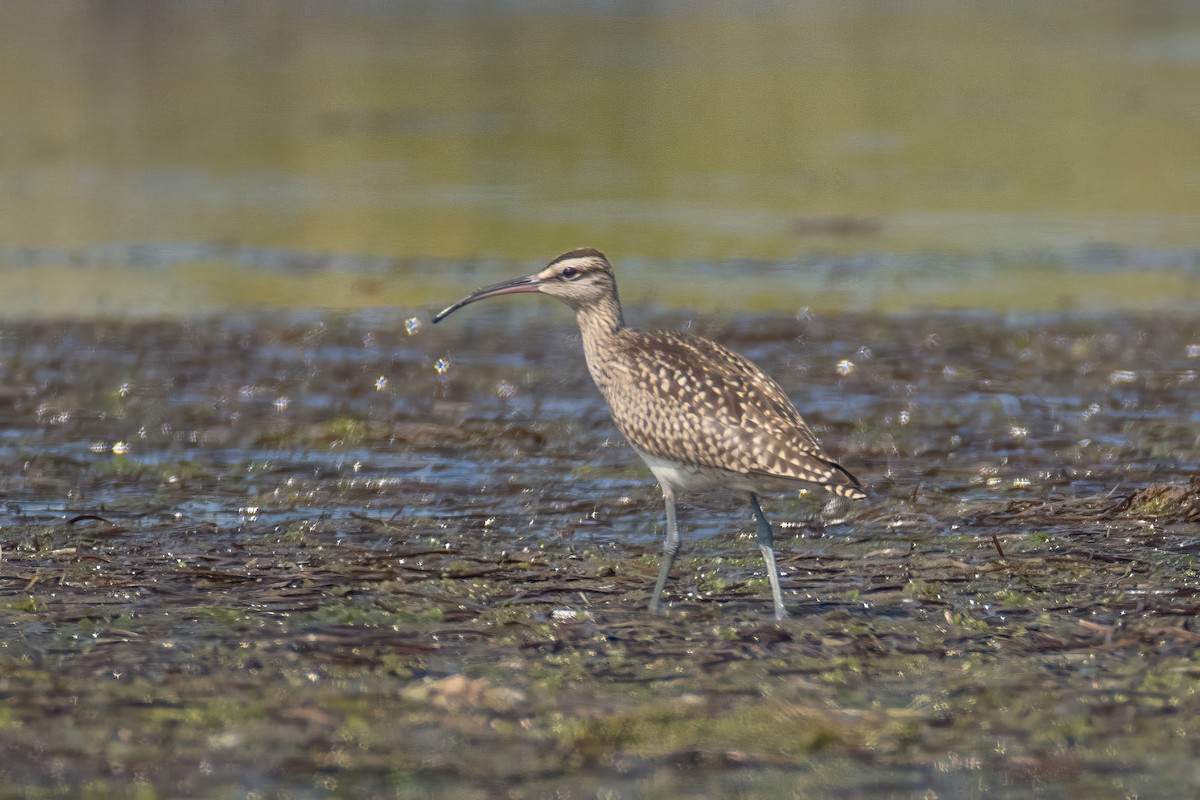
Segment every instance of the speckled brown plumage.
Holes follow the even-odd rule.
[[[786,617],[774,558],[772,533],[756,497],[757,491],[820,488],[846,498],[860,499],[866,496],[858,480],[827,455],[782,388],[752,362],[710,340],[683,332],[641,331],[625,328],[613,270],[602,253],[591,248],[565,252],[536,274],[481,289],[435,316],[434,323],[464,305],[499,294],[541,292],[565,301],[576,312],[589,371],[608,404],[615,423],[659,480],[666,504],[668,526],[664,562],[649,606],[655,610],[679,545],[674,503],[676,491],[724,488],[747,493],[758,525],[758,538],[770,578],[777,619]]]
[[[850,498],[863,497],[858,481],[825,454],[818,441],[779,385],[752,362],[716,343],[688,333],[659,331],[645,332],[622,328],[607,334],[605,328],[584,327],[583,333],[588,365],[595,382],[606,399],[617,427],[640,452],[677,462],[684,466],[724,470],[742,476],[750,483],[763,488],[819,487]]]

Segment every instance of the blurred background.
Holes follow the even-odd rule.
[[[5,316],[180,315],[251,306],[434,309],[481,283],[535,267],[573,246],[599,246],[617,263],[626,300],[698,307],[788,311],[804,306],[885,311],[947,306],[1033,311],[1181,308],[1200,300],[1200,9],[1192,2],[656,2],[281,2],[211,3],[114,0],[45,3],[16,0],[0,5],[0,309]]]

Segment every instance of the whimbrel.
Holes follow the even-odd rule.
[[[469,303],[500,295],[539,292],[560,299],[575,311],[590,374],[607,402],[615,424],[657,478],[664,496],[667,526],[662,564],[648,607],[659,611],[662,593],[680,547],[675,504],[676,492],[724,489],[746,494],[757,525],[757,538],[772,591],[776,619],[786,618],[770,526],[756,496],[763,491],[821,489],[845,498],[860,499],[866,497],[858,479],[827,455],[780,385],[749,360],[707,339],[683,332],[641,331],[625,327],[613,270],[604,254],[591,248],[565,252],[539,272],[479,289],[434,316],[434,324]]]

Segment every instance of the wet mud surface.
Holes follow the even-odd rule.
[[[657,568],[663,511],[656,485],[615,431],[584,367],[577,333],[565,313],[536,304],[488,309],[434,328],[390,313],[241,315],[182,322],[11,323],[0,335],[0,796],[397,797],[1076,797],[1185,796],[1200,780],[1200,577],[1195,559],[1200,548],[1200,323],[1185,317],[759,316],[705,322],[644,307],[627,315],[652,327],[687,327],[742,351],[777,377],[832,452],[872,489],[871,501],[846,506],[811,497],[767,496],[792,620],[775,623],[747,508],[723,496],[685,498],[679,510],[685,542],[660,616],[644,611]]]

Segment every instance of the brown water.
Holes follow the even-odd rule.
[[[530,4],[116,3],[0,4],[0,637],[0,796],[193,797],[1123,797],[1187,797],[1197,784],[1200,405],[1200,161],[1200,15],[1192,3],[880,4],[545,6]],[[686,542],[660,617],[643,611],[657,570],[662,508],[656,485],[615,431],[585,369],[570,315],[544,298],[496,299],[432,328],[428,311],[583,243],[611,251],[633,324],[691,329],[746,353],[780,381],[835,455],[871,487],[870,503],[830,507],[810,498],[770,497],[791,621],[775,624],[745,509],[721,495],[690,498],[680,512]]]

